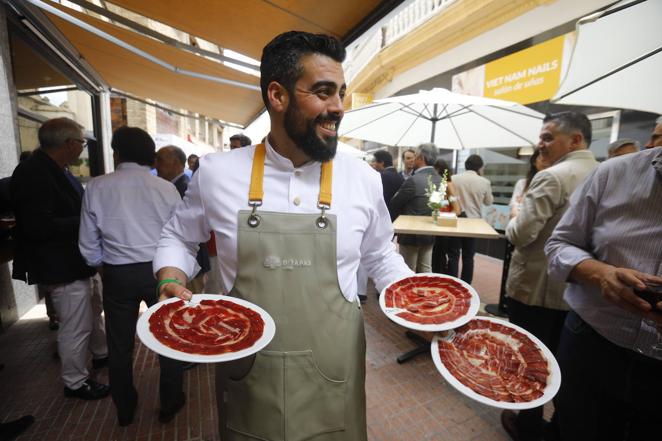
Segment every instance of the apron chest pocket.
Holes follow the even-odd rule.
[[[227,401],[228,429],[260,439],[275,441],[301,441],[319,434],[344,430],[345,426],[347,380],[330,378],[324,374],[315,361],[312,350],[291,352],[260,351],[251,370],[242,380],[228,380]]]

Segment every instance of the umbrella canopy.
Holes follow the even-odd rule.
[[[457,150],[471,148],[504,147],[517,147],[536,144],[541,126],[543,114],[513,102],[481,97],[457,94],[441,87],[411,95],[399,96],[378,100],[367,106],[347,112],[341,123],[339,135],[359,139],[367,140],[393,146],[415,146],[427,142],[433,142],[440,148]]]
[[[660,78],[662,71],[662,29],[659,23],[662,13],[662,0],[634,1],[630,0],[622,2],[607,10],[580,19],[577,24],[577,37],[566,75],[552,101],[562,104],[586,105],[632,109],[662,114],[662,82]]]

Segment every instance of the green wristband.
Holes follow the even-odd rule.
[[[171,278],[167,278],[162,280],[158,282],[156,289],[156,291],[157,299],[160,295],[160,288],[164,285],[170,283],[175,283],[181,286],[183,286],[183,284],[180,280]]]

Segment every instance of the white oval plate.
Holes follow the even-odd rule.
[[[434,364],[445,380],[461,393],[472,399],[484,404],[494,407],[505,409],[520,410],[533,408],[541,406],[551,400],[559,390],[561,382],[561,374],[559,366],[555,358],[549,349],[537,338],[529,332],[518,326],[502,320],[489,317],[476,317],[475,320],[483,320],[497,323],[506,327],[512,328],[525,335],[538,346],[548,363],[550,374],[547,380],[547,385],[543,392],[542,396],[532,401],[523,403],[504,402],[491,399],[479,394],[463,384],[450,373],[441,360],[439,353],[438,342],[442,337],[436,334],[431,344],[431,352]]]
[[[459,327],[475,317],[478,311],[480,304],[480,299],[477,293],[473,287],[462,280],[448,275],[432,273],[419,273],[412,276],[408,276],[397,280],[390,284],[381,291],[379,301],[380,306],[385,315],[391,320],[400,325],[409,329],[431,332],[443,331]],[[471,299],[469,308],[466,314],[452,321],[439,324],[422,324],[408,321],[396,315],[405,310],[393,308],[387,308],[385,304],[385,293],[388,288],[406,278],[415,277],[419,276],[434,277],[452,280],[460,284],[468,290],[471,294]]]
[[[264,310],[258,306],[250,302],[240,299],[228,296],[215,294],[194,294],[192,300],[193,304],[198,303],[202,300],[226,300],[251,309],[259,313],[264,323],[263,335],[250,347],[234,352],[212,355],[196,354],[192,354],[175,350],[163,344],[153,335],[149,329],[149,319],[154,312],[163,305],[180,300],[179,298],[171,298],[153,305],[144,312],[139,318],[137,324],[137,333],[143,344],[153,351],[160,355],[177,360],[198,363],[213,363],[230,361],[240,359],[251,355],[259,351],[269,344],[275,334],[275,323],[272,317]]]

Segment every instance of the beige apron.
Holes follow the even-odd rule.
[[[222,441],[268,440],[273,441],[365,441],[367,437],[365,406],[365,341],[362,312],[358,303],[346,301],[339,287],[336,264],[336,217],[324,213],[331,203],[331,161],[322,165],[320,197],[318,204],[322,214],[292,214],[256,211],[261,204],[265,150],[263,145],[258,145],[254,158],[249,201],[254,210],[239,211],[238,232],[238,272],[231,295],[253,302],[268,311],[276,323],[276,333],[271,343],[254,357],[217,365],[217,393]]]

